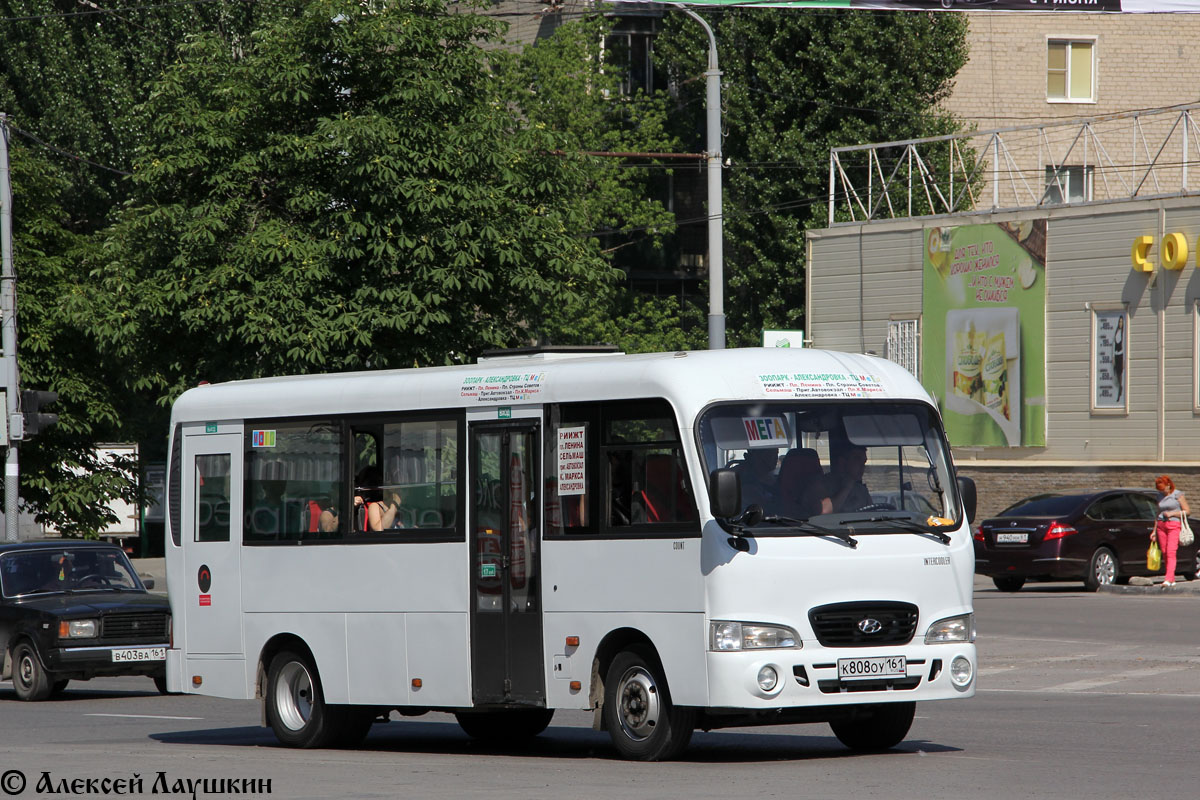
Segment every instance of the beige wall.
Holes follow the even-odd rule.
[[[956,77],[952,94],[942,105],[977,131],[1059,123],[1200,101],[1200,60],[1193,57],[1200,43],[1200,14],[1078,14],[968,12],[970,59]],[[1039,193],[1046,187],[1045,167],[1053,163],[1094,166],[1092,200],[1121,199],[1132,195],[1147,196],[1179,192],[1184,186],[1182,128],[1175,128],[1178,112],[1098,123],[1093,129],[1096,138],[1078,136],[1078,125],[1002,134],[1012,160],[986,149],[982,191],[975,208],[1032,207],[1028,191]],[[1095,102],[1053,102],[1047,99],[1047,45],[1049,38],[1095,40]],[[1191,131],[1189,185],[1194,188],[1200,173],[1200,135]],[[1152,174],[1131,166],[1151,161],[1165,141],[1167,146]],[[982,138],[971,140],[977,151],[984,151],[988,143]],[[993,191],[993,165],[997,188]]]
[[[1200,42],[1200,14],[1081,14],[966,12],[970,27],[970,59],[957,76],[953,93],[945,105],[947,109],[983,130],[1074,117],[1086,117],[1170,105],[1200,100],[1200,59],[1195,58]],[[1096,36],[1097,103],[1052,103],[1046,101],[1047,37]]]

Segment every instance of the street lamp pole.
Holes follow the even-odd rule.
[[[7,418],[4,424],[6,453],[3,486],[5,520],[4,540],[18,541],[19,499],[19,475],[18,450],[12,423],[17,419],[18,403],[18,375],[16,353],[16,315],[15,276],[12,257],[12,203],[8,147],[9,131],[6,114],[0,113],[0,317],[0,347],[3,351],[0,361],[0,382],[5,392],[5,408],[0,410]]]
[[[723,296],[723,246],[721,124],[720,76],[716,40],[711,27],[703,18],[686,6],[680,6],[682,10],[702,26],[709,39],[708,68],[706,72],[706,92],[707,212],[708,239],[709,313],[708,317],[709,349],[724,349],[726,344]]]

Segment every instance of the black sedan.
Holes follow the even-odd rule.
[[[0,678],[11,678],[18,699],[40,701],[63,689],[70,680],[86,680],[96,676],[137,675],[152,677],[160,691],[165,691],[165,660],[170,641],[170,610],[166,597],[149,594],[121,548],[98,542],[59,540],[0,544],[0,653],[4,657]]]
[[[1028,579],[1053,580],[1082,580],[1089,591],[1102,585],[1127,582],[1130,577],[1156,575],[1146,567],[1146,555],[1157,514],[1157,492],[1135,489],[1105,490],[1081,490],[1034,495],[1019,502],[979,525],[974,536],[976,573],[991,576],[998,589],[1017,592]],[[1176,573],[1187,579],[1197,578],[1197,544],[1179,547]]]

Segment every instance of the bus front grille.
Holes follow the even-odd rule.
[[[809,613],[810,623],[819,642],[825,647],[866,647],[905,644],[912,640],[918,617],[918,608],[910,603],[879,601],[869,601],[825,605],[812,609]]]

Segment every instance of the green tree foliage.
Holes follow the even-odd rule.
[[[106,302],[89,288],[79,266],[89,249],[98,246],[112,209],[128,196],[127,174],[133,152],[148,126],[138,111],[163,68],[174,60],[176,46],[190,31],[219,30],[233,46],[243,38],[260,9],[259,4],[233,1],[141,6],[139,10],[106,13],[96,4],[73,5],[47,0],[0,0],[0,110],[10,116],[15,268],[18,278],[19,356],[22,386],[59,391],[59,425],[23,444],[21,451],[22,497],[40,519],[71,535],[92,532],[116,520],[104,504],[111,498],[133,499],[136,491],[134,463],[98,461],[94,443],[127,439],[126,422],[146,419],[147,401],[127,391],[127,364],[108,358],[86,315],[75,314],[64,300],[77,291]],[[152,448],[164,438],[160,430],[148,442]]]
[[[600,60],[597,46],[612,28],[612,19],[600,15],[564,24],[552,36],[525,46],[514,60],[500,67],[507,93],[529,121],[559,133],[565,150],[580,153],[677,153],[681,144],[669,118],[675,104],[664,91],[650,96],[640,91],[629,95],[621,93],[622,72],[616,63],[619,54],[611,54],[608,63]],[[617,274],[577,302],[565,301],[541,310],[531,324],[538,339],[558,344],[612,343],[627,352],[692,349],[706,345],[702,315],[672,297],[659,298],[631,291],[622,276]],[[585,156],[589,173],[583,193],[562,200],[576,206],[589,220],[586,234],[597,238],[609,263],[630,251],[663,248],[675,231],[675,215],[666,208],[668,165],[649,157]]]
[[[747,8],[713,13],[710,18],[717,40],[722,79],[723,153],[732,165],[725,172],[724,220],[727,324],[730,346],[757,344],[761,328],[800,328],[804,326],[805,229],[826,225],[830,147],[939,135],[959,130],[955,121],[936,109],[966,58],[966,19],[956,13],[819,11]],[[656,62],[669,68],[680,91],[680,134],[689,149],[703,148],[704,93],[707,41],[696,22],[672,13],[655,45]]]
[[[315,0],[294,17],[271,20],[237,52],[218,36],[198,36],[181,49],[179,63],[166,72],[146,106],[154,123],[135,164],[133,196],[91,267],[90,279],[108,299],[99,322],[87,291],[73,293],[74,306],[122,359],[136,364],[137,388],[167,401],[197,381],[319,371],[445,363],[448,353],[470,354],[527,340],[530,320],[595,295],[610,273],[591,232],[594,213],[589,205],[563,201],[587,195],[595,172],[558,131],[516,106],[505,77],[513,56],[479,45],[499,35],[496,21],[467,12],[447,13],[441,0],[422,0],[378,6],[343,0]]]

